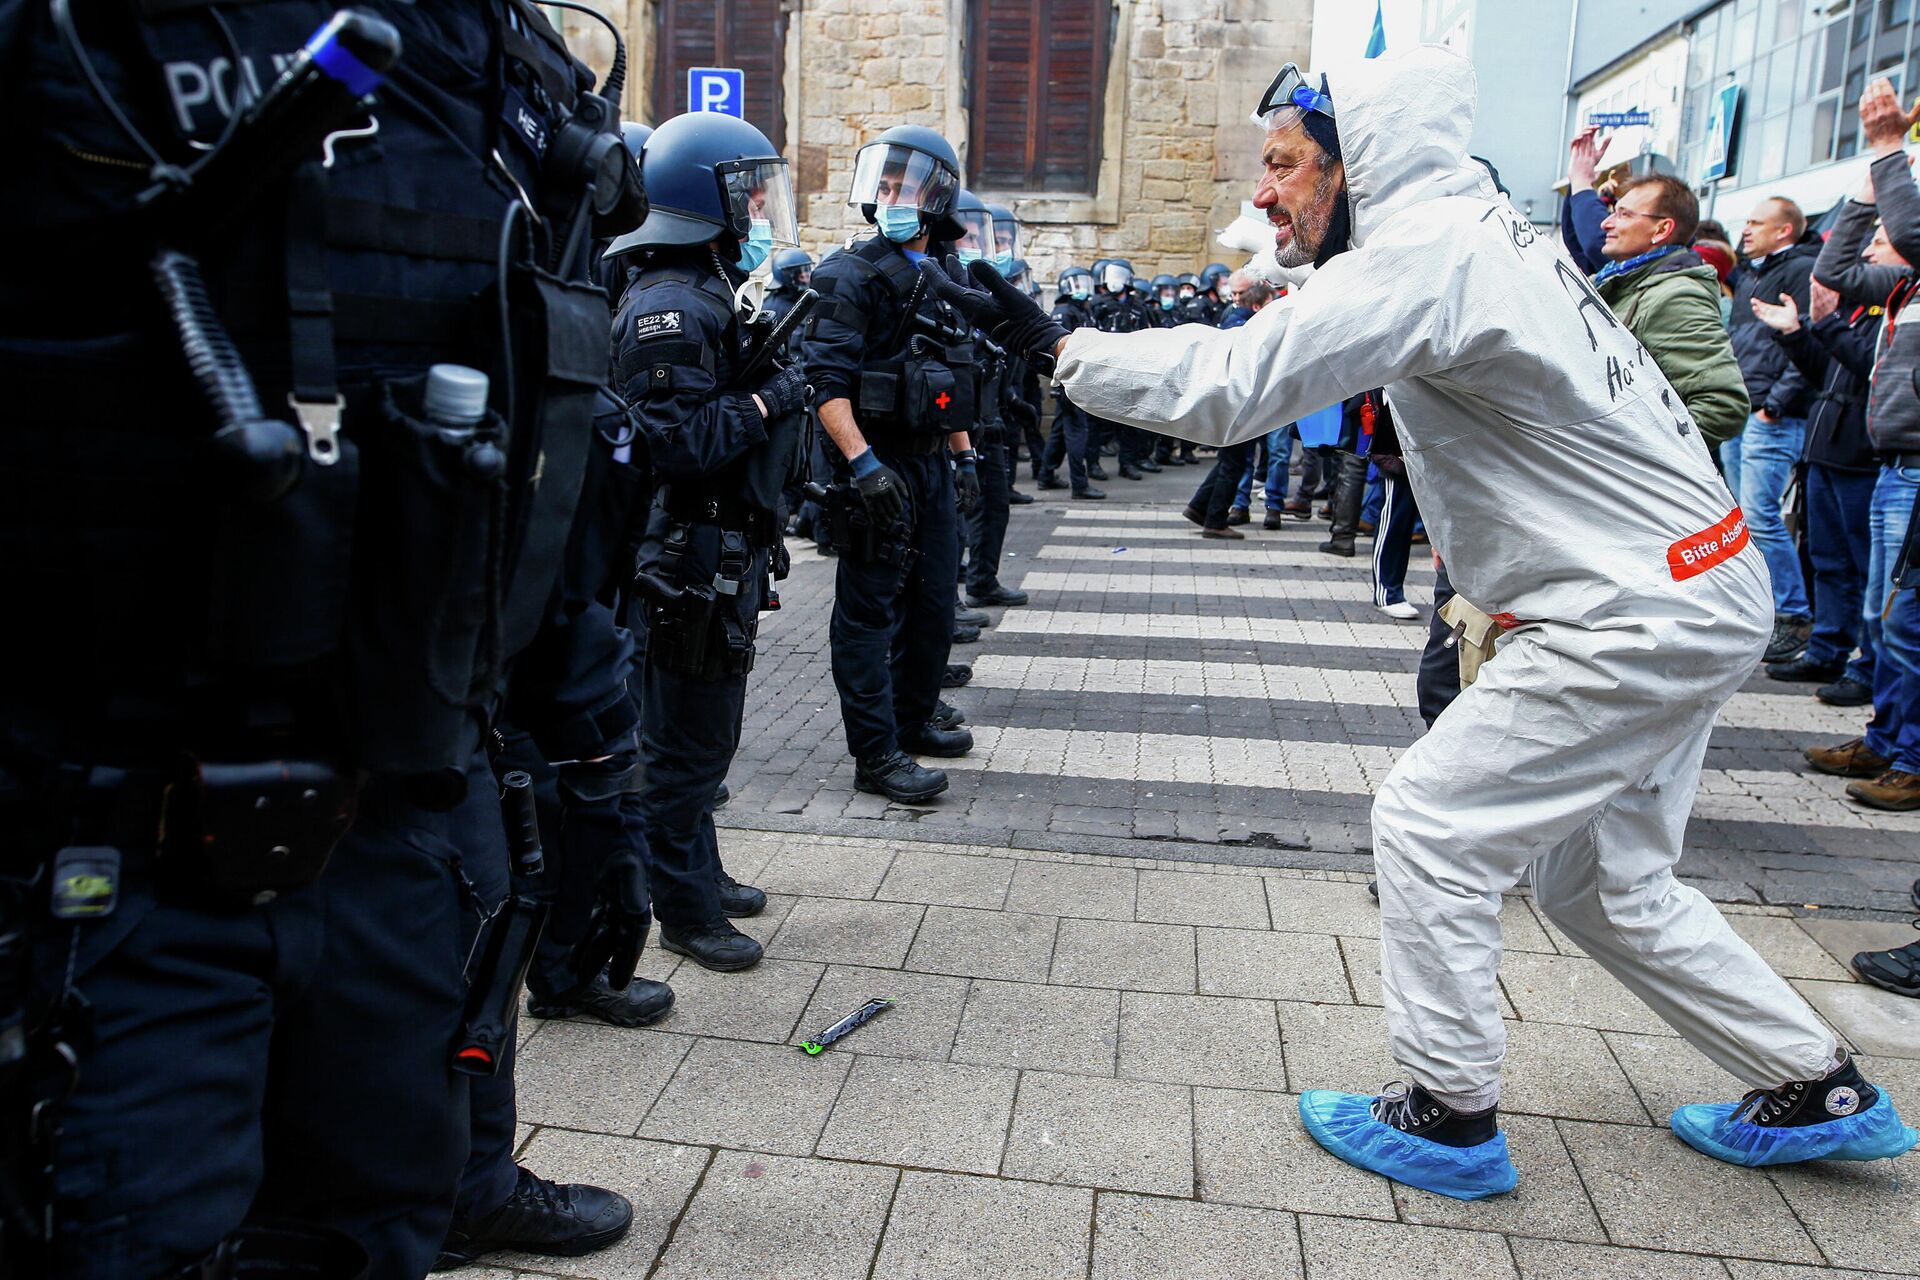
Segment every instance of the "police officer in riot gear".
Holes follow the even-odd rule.
[[[1037,382],[1027,362],[1015,355],[1009,357],[1008,386],[1014,393],[1007,403],[1008,433],[1007,446],[1009,477],[1017,477],[1017,458],[1020,443],[1024,443],[1036,480],[1042,463],[1043,442],[1039,429]],[[992,244],[986,256],[1002,275],[1037,299],[1039,291],[1021,254],[1023,245],[1022,225],[1010,207],[991,202],[986,206],[992,220]],[[1022,506],[1032,500],[1010,487],[1009,502]]]
[[[1204,322],[1218,327],[1230,303],[1229,299],[1222,295],[1232,271],[1224,264],[1212,262],[1199,275],[1199,300],[1202,308]]]
[[[1200,294],[1200,277],[1194,273],[1184,273],[1176,277],[1177,293],[1177,303],[1175,313],[1180,323],[1213,323]]]
[[[1105,499],[1106,493],[1090,484],[1089,469],[1096,460],[1087,416],[1056,386],[1054,420],[1037,486],[1043,490],[1065,488],[1056,476],[1063,460],[1068,469],[1073,497],[1091,500]],[[1092,323],[1090,305],[1094,295],[1094,276],[1088,269],[1070,266],[1060,273],[1052,319],[1067,332]]]
[[[638,554],[633,616],[642,652],[638,674],[642,792],[654,906],[663,947],[716,971],[737,971],[758,964],[763,948],[729,921],[762,909],[765,895],[726,876],[719,857],[711,808],[738,745],[759,612],[769,606],[771,577],[783,575],[781,490],[798,466],[806,396],[805,378],[779,353],[749,349],[739,297],[744,282],[777,248],[798,242],[787,163],[759,130],[727,115],[691,112],[660,124],[646,147],[652,209],[642,226],[612,243],[608,255],[631,260],[632,271],[614,323],[615,384],[635,414],[658,487]]]
[[[1135,279],[1131,263],[1124,259],[1106,259],[1095,279],[1104,290],[1089,304],[1092,326],[1103,332],[1134,332],[1151,326],[1150,318],[1133,293]],[[1102,433],[1110,435],[1117,442],[1119,475],[1135,481],[1143,478],[1142,472],[1160,470],[1151,456],[1151,448],[1146,433],[1135,427],[1090,418],[1090,422],[1097,422]]]
[[[805,365],[816,394],[819,420],[833,447],[836,479],[827,516],[841,551],[831,629],[832,664],[858,787],[904,803],[921,803],[947,789],[946,773],[918,765],[913,755],[956,756],[971,748],[971,734],[932,726],[950,646],[957,564],[956,494],[979,494],[979,475],[968,432],[973,424],[974,354],[969,327],[951,308],[935,300],[916,267],[933,241],[958,242],[968,230],[953,218],[961,171],[951,145],[931,128],[902,126],[887,130],[857,153],[849,201],[876,227],[874,236],[852,242],[815,270],[814,285],[821,297],[802,347]]]
[[[1010,436],[1009,409],[1015,372],[1007,352],[976,333],[973,356],[975,420],[970,436],[977,455],[980,499],[960,520],[965,564],[966,604],[974,611],[988,605],[1019,605],[1027,603],[1026,593],[1004,587],[998,580],[998,569],[1009,519],[1011,482],[1007,458]],[[993,256],[996,220],[990,208],[964,187],[957,195],[954,215],[966,232],[956,243],[956,261],[961,265]],[[991,615],[975,614],[978,626],[991,623]]]
[[[793,247],[780,250],[771,256],[770,287],[762,305],[765,310],[776,318],[786,313],[811,282],[813,259],[803,249]]]
[[[33,119],[2,178],[15,223],[38,247],[0,281],[0,370],[10,391],[0,448],[14,497],[0,547],[13,569],[12,597],[37,623],[11,632],[0,714],[0,913],[24,908],[31,944],[24,1056],[0,1052],[1,1272],[71,1276],[228,1276],[245,1267],[329,1276],[419,1277],[445,1237],[469,1132],[467,1076],[450,1068],[461,1040],[476,902],[461,867],[505,857],[499,800],[480,745],[511,666],[542,625],[574,509],[596,390],[606,379],[605,296],[589,282],[586,246],[644,211],[638,174],[617,133],[617,84],[599,92],[534,4],[513,0],[365,8],[330,22],[310,4],[170,5],[82,23],[58,0],[8,17],[3,95],[14,119]],[[433,364],[460,364],[485,383],[470,413],[444,418],[426,394]],[[605,1231],[624,1232],[631,1206],[600,1192]]]
[[[1150,323],[1153,327],[1168,328],[1180,322],[1177,313],[1179,304],[1177,279],[1170,273],[1162,273],[1152,278],[1148,287],[1148,314]]]

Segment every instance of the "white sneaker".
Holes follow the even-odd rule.
[[[1417,620],[1421,615],[1419,609],[1410,601],[1404,600],[1379,606],[1381,611],[1394,619],[1406,621]]]

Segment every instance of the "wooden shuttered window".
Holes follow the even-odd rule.
[[[982,190],[1093,193],[1099,171],[1112,7],[1106,0],[972,0],[969,36],[971,131],[968,165],[969,185]]]
[[[687,70],[699,66],[736,67],[745,73],[745,119],[768,135],[776,148],[784,149],[786,140],[783,107],[784,49],[788,19],[779,0],[661,0],[652,91],[653,124],[687,110]]]

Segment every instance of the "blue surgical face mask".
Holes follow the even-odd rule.
[[[982,255],[979,250],[960,246],[957,250],[957,258],[964,265],[981,259]]]
[[[876,223],[882,235],[890,241],[899,244],[907,243],[922,235],[921,216],[919,208],[897,205],[883,205],[876,210]]]
[[[1004,276],[1010,275],[1014,268],[1014,257],[1011,253],[995,254],[992,260],[993,264],[998,272]]]
[[[1176,304],[1176,299],[1171,296],[1159,298],[1159,304],[1162,310],[1170,310],[1174,308]]]
[[[749,234],[741,244],[740,256],[736,261],[737,268],[749,275],[766,261],[772,249],[771,221],[764,219],[752,219]]]
[[[1071,295],[1075,300],[1085,301],[1089,299],[1091,295],[1091,290],[1087,287],[1083,285],[1077,285],[1071,290]]]

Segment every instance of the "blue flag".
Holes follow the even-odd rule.
[[[1369,59],[1380,57],[1386,50],[1386,39],[1380,0],[1376,0],[1376,11],[1371,32],[1364,56]]]

